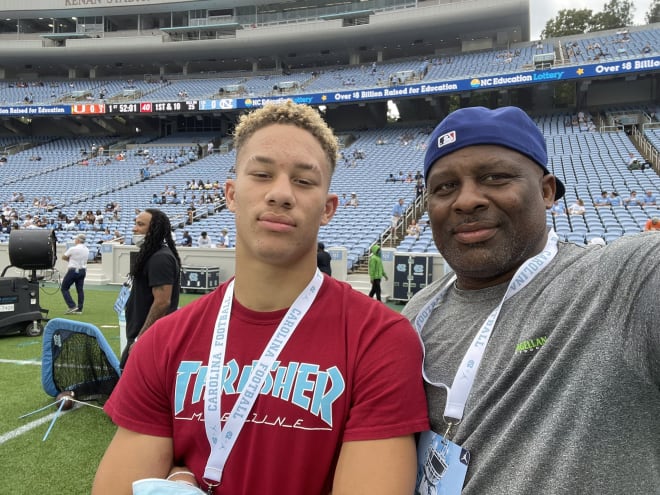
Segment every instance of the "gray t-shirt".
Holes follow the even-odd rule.
[[[463,421],[454,430],[453,440],[469,450],[472,456],[463,495],[641,494],[660,493],[660,234],[652,233],[623,238],[604,248],[599,246],[581,247],[560,242],[557,256],[526,288],[505,302],[487,347],[466,406]],[[425,345],[425,370],[430,380],[451,385],[462,358],[481,325],[503,297],[507,284],[476,291],[464,291],[451,287],[444,301],[435,308],[421,335]],[[446,399],[445,389],[426,384],[432,430],[444,433],[443,413]],[[447,282],[445,277],[419,292],[402,311],[412,321],[426,302]]]

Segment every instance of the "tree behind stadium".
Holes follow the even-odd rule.
[[[541,34],[542,39],[552,38],[620,28],[631,25],[634,11],[633,1],[629,0],[611,0],[604,5],[602,11],[595,13],[590,9],[564,9],[559,11],[556,17],[546,22],[545,27]],[[658,5],[658,0],[654,0],[654,4]]]

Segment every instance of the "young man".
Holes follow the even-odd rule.
[[[61,291],[68,308],[65,314],[82,314],[84,302],[84,282],[86,275],[86,270],[89,254],[89,250],[85,244],[86,238],[85,234],[77,234],[74,239],[74,246],[67,249],[61,258],[68,263],[67,272],[62,282]],[[77,296],[77,306],[73,300],[70,293],[70,287],[75,284]]]
[[[120,366],[125,366],[133,345],[138,339],[155,321],[177,309],[179,298],[179,275],[181,263],[172,235],[170,220],[161,210],[149,208],[137,214],[133,231],[133,243],[140,248],[131,267],[132,289],[126,305],[126,327],[127,345],[121,357]]]
[[[486,494],[530,495],[654,493],[660,484],[660,370],[660,304],[659,235],[626,236],[607,246],[581,246],[558,241],[555,233],[546,228],[546,210],[565,193],[563,184],[548,171],[544,136],[522,110],[512,107],[490,110],[479,107],[462,109],[451,114],[433,131],[424,164],[428,195],[428,208],[435,244],[454,272],[418,292],[403,311],[414,322],[425,344],[425,373],[432,429],[472,454],[461,493],[465,495]]]
[[[330,221],[337,208],[337,195],[328,193],[337,154],[337,140],[315,110],[289,102],[281,105],[269,105],[243,117],[235,132],[236,178],[226,182],[226,200],[236,222],[236,278],[155,324],[136,345],[133,356],[105,408],[119,428],[98,469],[93,494],[129,494],[132,480],[154,477],[192,483],[214,494],[393,494],[412,493],[415,480],[415,446],[413,435],[428,425],[421,376],[421,345],[406,319],[316,270],[317,230]]]

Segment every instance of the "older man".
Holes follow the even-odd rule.
[[[582,247],[558,241],[556,234],[546,227],[546,210],[565,193],[563,184],[548,171],[545,139],[532,120],[520,109],[512,107],[490,110],[479,107],[457,110],[442,121],[434,131],[424,161],[430,223],[437,248],[454,271],[416,294],[404,310],[421,334],[425,347],[424,369],[433,434],[426,434],[420,450],[424,454],[420,477],[424,490],[453,480],[463,495],[486,494],[529,495],[655,493],[660,485],[660,340],[659,269],[660,236],[649,234],[625,237],[607,246]],[[448,472],[463,477],[458,482]]]
[[[74,237],[74,245],[66,250],[62,258],[68,264],[67,271],[61,285],[61,291],[68,308],[65,314],[82,314],[84,303],[84,281],[86,277],[87,264],[89,256],[89,250],[85,244],[86,238],[85,234],[80,233]],[[73,300],[70,293],[70,287],[75,284],[77,296],[77,305]]]

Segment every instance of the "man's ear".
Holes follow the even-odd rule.
[[[542,178],[542,194],[546,209],[550,209],[553,205],[555,199],[556,189],[556,180],[554,175],[550,174],[545,174]]]
[[[226,204],[229,211],[235,212],[235,184],[233,179],[227,179],[224,186]]]
[[[338,195],[330,192],[327,196],[323,214],[322,216],[320,225],[322,226],[328,224],[335,214],[338,206]]]

